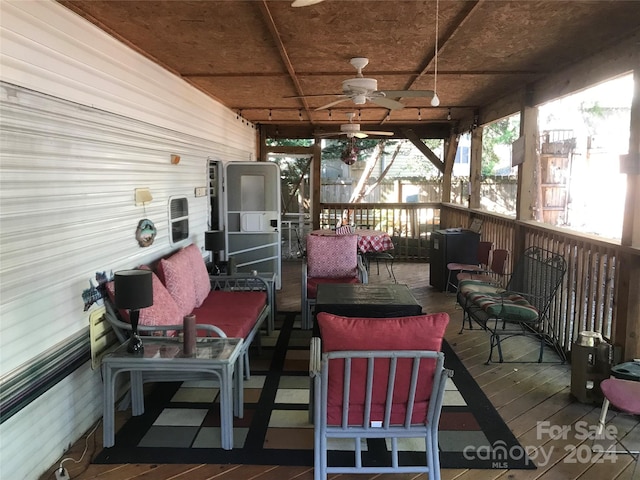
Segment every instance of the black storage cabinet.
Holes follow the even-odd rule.
[[[457,263],[474,264],[478,264],[477,254],[480,238],[479,234],[470,230],[462,229],[448,229],[444,230],[436,230],[431,235],[430,274],[430,285],[441,291],[446,291],[448,274],[447,264],[453,262]],[[457,286],[457,280],[454,272],[452,275],[452,283]],[[449,286],[449,291],[456,291],[453,287]]]

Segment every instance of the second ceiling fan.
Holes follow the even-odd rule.
[[[355,57],[350,60],[351,65],[356,69],[357,73],[355,78],[347,79],[342,82],[342,93],[338,94],[329,94],[303,95],[295,98],[326,97],[339,97],[339,99],[322,106],[315,109],[316,111],[326,109],[343,102],[350,100],[357,105],[361,105],[369,101],[388,109],[394,110],[404,108],[404,104],[394,99],[396,98],[409,97],[419,97],[434,98],[434,90],[378,90],[377,80],[372,78],[367,78],[363,76],[362,71],[369,63],[368,58],[360,57]]]
[[[340,125],[340,131],[332,132],[327,132],[314,135],[319,138],[324,138],[344,135],[348,138],[366,138],[370,135],[381,136],[393,136],[393,132],[387,131],[379,131],[361,130],[359,123],[353,123],[353,120],[355,113],[350,112],[346,114],[350,123]]]

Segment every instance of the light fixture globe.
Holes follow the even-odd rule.
[[[440,101],[439,98],[435,92],[431,100],[431,105],[434,107],[436,107],[440,105]]]

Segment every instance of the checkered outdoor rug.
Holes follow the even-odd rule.
[[[230,463],[272,465],[313,465],[313,427],[308,417],[309,383],[308,367],[310,332],[299,329],[300,314],[287,313],[278,315],[276,330],[271,337],[262,336],[262,349],[251,353],[252,377],[245,383],[244,400],[244,419],[234,419],[234,449],[228,452],[220,448],[218,389],[213,382],[159,383],[145,399],[145,414],[130,419],[117,434],[115,446],[99,453],[92,463]],[[452,350],[444,344],[445,366],[454,371],[454,378],[448,382],[440,423],[439,444],[442,468],[507,468],[512,469],[535,468],[534,464],[518,454],[522,449],[514,436]],[[424,439],[410,439],[401,444],[401,460],[414,461],[419,454],[424,459]],[[353,457],[353,445],[336,444],[330,446],[329,464],[348,463]],[[388,456],[385,440],[368,440],[363,447],[373,462]],[[498,452],[515,452],[506,461]]]

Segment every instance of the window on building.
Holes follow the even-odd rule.
[[[173,197],[169,199],[169,214],[170,236],[170,240],[172,245],[188,238],[189,234],[188,203],[187,197]]]

